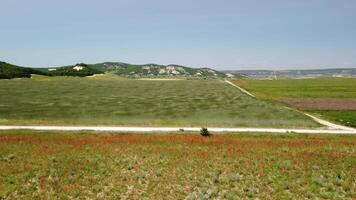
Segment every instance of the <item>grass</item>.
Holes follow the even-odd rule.
[[[0,199],[163,199],[288,199],[355,199],[356,182],[356,137],[352,135],[346,136],[332,135],[261,134],[214,135],[210,137],[203,137],[199,135],[183,134],[123,135],[104,133],[56,133],[17,131],[0,132]]]
[[[346,126],[356,127],[356,111],[313,111],[318,113],[322,116],[332,121],[334,121],[338,123],[348,125]]]
[[[274,80],[236,80],[235,83],[251,92],[260,98],[270,100],[277,100],[282,98],[299,99],[309,99],[315,100],[320,99],[342,100],[346,101],[349,99],[356,99],[356,78],[317,78],[315,79],[296,79]],[[324,118],[344,125],[356,127],[356,110],[344,110],[310,109],[306,109],[302,107],[297,107],[299,108],[319,115]]]
[[[104,76],[83,78],[67,77],[36,77],[32,79],[0,80],[0,124],[45,125],[122,125],[145,126],[199,126],[234,127],[238,126],[247,127],[286,127],[290,128],[297,127],[318,127],[318,125],[303,115],[274,104],[254,99],[243,94],[235,88],[219,80],[192,80],[158,81],[136,80]]]
[[[317,78],[313,79],[289,79],[267,80],[260,80],[250,79],[236,80],[235,83],[260,97],[269,99],[282,98],[286,97],[289,98],[356,98],[356,78]]]

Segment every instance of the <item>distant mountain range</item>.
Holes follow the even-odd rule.
[[[144,77],[167,76],[173,76],[194,77],[198,77],[223,78],[228,76],[226,74],[209,68],[192,68],[184,66],[171,64],[171,65],[146,64],[140,65],[136,65],[124,63],[116,62],[107,62],[103,63],[95,64],[89,66],[97,70],[122,76],[135,77]]]
[[[356,76],[356,68],[333,68],[329,69],[322,69],[300,70],[226,70],[221,72],[228,73],[229,73],[245,77],[254,78],[303,78],[324,77],[345,77]]]
[[[149,64],[137,65],[119,62],[108,62],[93,64],[87,64],[81,63],[62,67],[40,68],[32,68],[19,66],[0,61],[0,79],[23,78],[27,78],[31,77],[31,74],[37,74],[51,76],[77,76],[82,77],[87,76],[91,76],[95,74],[99,74],[108,73],[131,78],[150,77],[175,77],[198,78],[302,78],[330,76],[337,77],[341,77],[356,76],[356,68],[343,68],[327,69],[305,70],[231,70],[219,71],[208,68],[194,68],[173,64],[167,65]]]
[[[223,78],[228,77],[233,75],[224,73],[208,68],[193,68],[177,65],[164,65],[150,64],[136,65],[118,62],[108,62],[93,64],[87,64],[81,63],[73,65],[61,67],[41,68],[26,68],[2,62],[1,61],[2,65],[0,67],[0,78],[9,78],[30,77],[31,74],[38,74],[52,76],[90,76],[96,74],[108,73],[117,75],[122,76],[134,78],[147,77],[180,77],[203,78]]]

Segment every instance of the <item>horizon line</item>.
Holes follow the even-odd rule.
[[[21,67],[34,68],[47,68],[51,67],[52,68],[57,68],[61,67],[74,65],[83,63],[84,64],[92,65],[96,64],[111,63],[120,63],[132,65],[159,65],[164,66],[175,65],[192,68],[208,68],[213,69],[217,71],[290,71],[299,70],[303,71],[310,70],[317,70],[338,69],[340,70],[345,69],[356,69],[356,66],[352,67],[344,67],[340,68],[336,67],[318,67],[304,68],[298,69],[297,67],[293,67],[289,69],[283,69],[279,68],[275,69],[268,69],[268,67],[264,68],[241,69],[238,68],[240,67],[232,67],[235,69],[216,69],[216,67],[212,66],[193,66],[178,64],[173,63],[167,64],[149,63],[151,62],[145,63],[133,63],[118,61],[101,61],[93,63],[79,62],[74,63],[76,64],[70,64],[54,66],[53,65],[41,66],[37,66],[33,67],[28,66],[18,65],[14,63],[6,61],[0,60],[0,62],[3,62]],[[229,68],[231,67],[227,67],[225,68]]]

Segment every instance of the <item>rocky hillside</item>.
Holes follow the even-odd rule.
[[[101,63],[90,65],[89,66],[96,69],[104,72],[116,74],[121,76],[136,77],[144,77],[167,76],[174,76],[193,77],[197,77],[222,78],[227,77],[227,75],[218,71],[212,69],[206,68],[193,68],[177,65],[160,65],[154,64],[134,65],[125,63],[115,62],[104,62],[106,63]]]
[[[150,64],[136,65],[118,62],[108,62],[93,64],[87,64],[81,63],[73,65],[60,67],[42,68],[26,68],[20,67],[6,63],[0,61],[0,78],[30,77],[31,77],[31,74],[39,74],[53,76],[77,76],[81,77],[90,76],[96,74],[108,73],[117,75],[122,76],[134,78],[145,77],[176,77],[199,78],[223,78],[234,77],[234,75],[227,73],[220,72],[209,68],[193,68],[177,65],[164,65]]]

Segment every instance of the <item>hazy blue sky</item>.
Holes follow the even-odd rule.
[[[168,64],[173,63],[191,66],[206,66],[218,69],[275,69],[341,67],[356,67],[356,0],[199,0],[87,0],[0,0],[0,60],[20,65],[41,67],[73,64],[79,62],[92,63],[106,61],[119,61],[133,63],[151,63]]]

